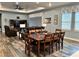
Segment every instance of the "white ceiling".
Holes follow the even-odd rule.
[[[37,8],[42,7],[46,9],[47,9],[51,7],[56,7],[69,4],[72,2],[51,2],[51,6],[49,6],[49,2],[38,2],[40,3],[32,2],[19,2],[19,5],[23,8],[25,8],[21,11],[27,11],[28,12],[32,10],[35,11],[33,10],[37,10]],[[8,9],[17,10],[15,9],[16,7],[16,3],[14,2],[1,2],[0,6],[1,4],[0,8],[1,6],[0,10],[2,8]]]

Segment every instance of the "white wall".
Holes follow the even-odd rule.
[[[27,20],[27,15],[25,14],[14,13],[8,12],[1,12],[2,16],[2,32],[6,31],[4,29],[4,25],[8,25],[9,27],[9,20],[11,19],[15,19],[16,21],[18,15],[20,18],[20,20]]]
[[[61,19],[63,18],[61,17],[62,13],[61,13],[61,8],[58,8],[58,9],[53,9],[48,11],[40,12],[40,13],[32,14],[32,16],[36,17],[37,15],[42,17],[42,25],[43,25],[43,22],[45,20],[45,18],[48,18],[51,17],[51,24],[47,24],[47,26],[45,27],[46,30],[50,32],[55,32],[55,29],[57,29],[57,28],[61,28]],[[65,37],[72,38],[77,40],[79,40],[79,31],[75,31],[75,30],[64,30],[66,34],[65,34]],[[58,18],[58,25],[54,25],[54,15],[58,15],[59,18]],[[74,21],[75,19],[73,19]],[[64,8],[64,7],[61,7]],[[40,15],[39,14],[40,14]],[[36,16],[35,15],[36,15]]]
[[[60,19],[61,21],[61,18],[58,19],[58,25],[55,25],[54,22],[54,15],[58,15],[59,18],[61,15],[59,10],[50,10],[52,11],[43,12],[42,21],[46,20],[44,19],[47,18],[51,17],[51,23],[46,25],[46,30],[50,32],[54,32],[56,28],[61,28],[60,23],[61,23]],[[42,24],[43,24],[43,23],[42,22]]]
[[[56,28],[61,28],[61,23],[60,25],[61,21],[61,17],[60,19],[61,15],[61,14],[59,10],[53,10],[44,12],[36,13],[35,13],[31,15],[29,15],[29,18],[34,17],[42,17],[42,26],[45,19],[46,18],[52,17],[51,18],[51,24],[47,24],[45,28],[45,30],[49,31],[50,32],[54,32]],[[58,20],[58,25],[54,25],[54,15],[58,15],[59,19]]]
[[[46,30],[50,31],[48,32],[52,31],[50,32],[55,32],[56,27],[57,28],[61,28],[61,18],[62,20],[61,15],[62,15],[60,11],[58,10],[54,10],[46,12],[47,14],[44,13],[42,17],[44,18],[42,19],[43,21],[45,17],[51,17],[52,19],[52,23],[47,25],[46,28]],[[77,35],[79,35],[79,31],[71,30],[64,30],[66,34],[65,33],[65,37],[71,38],[77,40],[79,40],[79,36]],[[55,15],[58,14],[59,16],[59,24],[58,25],[54,25],[53,20],[54,22],[54,15]],[[74,20],[75,20],[75,19],[74,18]]]

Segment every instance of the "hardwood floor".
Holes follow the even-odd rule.
[[[26,50],[24,50],[25,48],[24,41],[23,40],[19,40],[19,38],[17,37],[13,37],[9,38],[5,36],[5,35],[0,33],[0,57],[27,57],[27,56],[24,51]],[[79,42],[76,42],[66,39],[64,41],[64,48],[63,49],[59,51],[55,51],[55,52],[49,55],[46,55],[46,57],[68,57],[72,55],[74,53],[79,50]],[[35,54],[31,52],[31,56],[33,57],[37,57],[36,56]],[[43,56],[42,54],[41,56]]]

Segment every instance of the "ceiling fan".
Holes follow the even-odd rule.
[[[25,9],[23,8],[19,5],[19,2],[16,2],[15,10],[16,9],[21,10]]]

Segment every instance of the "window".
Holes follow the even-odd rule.
[[[71,15],[73,14],[69,13],[66,13],[62,14],[62,29],[70,30],[71,28]]]
[[[75,15],[75,30],[78,30],[79,32],[79,12],[76,12]]]

